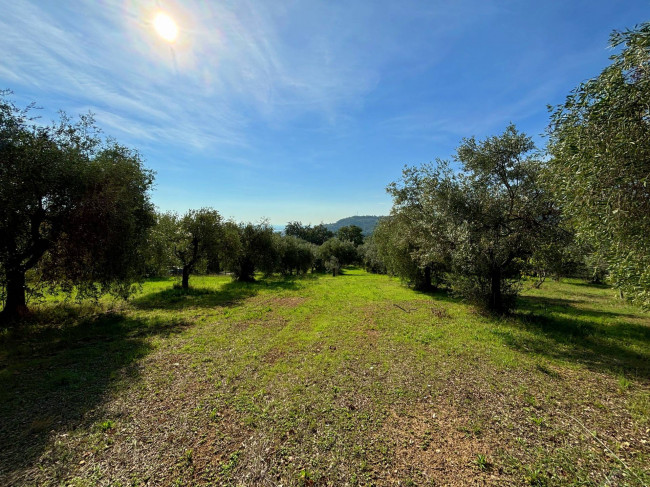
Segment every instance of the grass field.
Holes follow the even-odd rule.
[[[128,303],[105,301],[98,306],[49,302],[38,308],[32,321],[18,331],[0,335],[0,485],[124,486],[157,485],[309,486],[314,485],[550,485],[650,485],[650,316],[615,299],[613,290],[576,281],[548,282],[539,290],[525,286],[518,313],[504,320],[486,316],[443,293],[421,294],[404,287],[395,279],[349,268],[344,275],[264,279],[254,284],[232,283],[228,277],[193,277],[189,293],[173,288],[173,279],[148,281],[140,294]]]

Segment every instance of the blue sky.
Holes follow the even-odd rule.
[[[331,222],[355,214],[388,214],[391,204],[385,185],[399,178],[402,167],[450,157],[463,137],[475,135],[480,138],[502,132],[510,121],[542,143],[548,119],[547,105],[560,103],[575,85],[599,73],[612,53],[607,49],[608,33],[649,20],[650,0],[602,1],[481,1],[243,0],[221,1],[201,0],[0,0],[0,88],[10,88],[20,105],[36,100],[47,120],[60,108],[73,115],[92,111],[105,133],[140,151],[157,174],[153,200],[160,209],[179,212],[208,205],[237,220],[257,221],[264,216],[277,226],[296,219],[307,223]],[[171,45],[156,34],[152,20],[159,9],[169,13],[179,26],[179,37]]]

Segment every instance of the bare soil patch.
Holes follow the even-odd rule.
[[[376,478],[384,485],[398,484],[400,479],[409,478],[418,484],[449,486],[482,485],[516,485],[515,481],[493,465],[488,456],[485,463],[479,462],[479,455],[485,455],[499,447],[498,438],[483,435],[477,436],[466,426],[471,423],[470,418],[451,407],[442,405],[432,406],[419,404],[405,411],[392,410],[386,420],[380,435],[389,439],[393,456],[391,469],[375,471]]]
[[[277,307],[284,308],[294,308],[299,306],[305,302],[308,298],[297,296],[265,296],[259,299],[259,304],[269,305],[272,309]]]

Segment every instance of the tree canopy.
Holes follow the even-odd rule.
[[[81,117],[76,123],[63,114],[58,122],[47,125],[37,124],[30,116],[30,107],[21,110],[8,100],[8,92],[0,95],[0,264],[6,295],[3,318],[10,320],[26,313],[26,272],[37,267],[43,281],[67,290],[76,285],[78,296],[96,295],[105,291],[126,297],[132,290],[131,284],[144,272],[140,245],[153,221],[153,211],[149,196],[154,174],[145,168],[138,153],[111,141],[102,141],[91,116]]]
[[[276,249],[278,261],[277,264],[277,270],[284,275],[290,275],[295,271],[296,274],[305,273],[312,267],[315,257],[313,249],[314,245],[291,235],[283,236],[279,234],[274,235],[275,240],[274,244]]]
[[[350,225],[339,228],[336,235],[339,240],[352,242],[356,247],[362,244],[364,240],[363,232],[362,228],[356,225]]]
[[[448,284],[459,294],[485,306],[495,312],[506,312],[513,307],[523,262],[532,255],[540,240],[559,223],[556,208],[540,181],[542,165],[535,157],[534,144],[530,138],[510,125],[503,134],[478,141],[474,138],[464,139],[458,149],[455,159],[461,166],[459,172],[453,172],[447,162],[439,160],[436,166],[427,165],[417,168],[405,168],[401,182],[391,184],[388,189],[395,199],[391,218],[386,224],[394,227],[391,246],[399,245],[404,248],[417,268],[434,277],[446,278]],[[381,240],[381,227],[375,231],[375,237]],[[408,268],[408,261],[400,267]]]
[[[316,245],[321,245],[330,238],[334,237],[334,233],[332,232],[322,223],[313,227],[310,225],[304,225],[300,222],[294,221],[288,223],[285,228],[285,234],[288,235],[297,237]]]
[[[162,226],[171,230],[170,241],[174,253],[182,267],[182,289],[189,289],[189,278],[200,259],[206,259],[210,256],[217,254],[223,233],[221,224],[222,220],[218,212],[211,208],[202,208],[198,210],[190,210],[181,217],[175,214],[168,214],[162,218],[171,220],[171,224]]]
[[[376,248],[376,254],[370,264],[372,268],[385,269],[389,274],[398,276],[419,291],[431,291],[438,282],[432,283],[431,268],[428,262],[423,262],[422,257],[419,253],[418,241],[422,239],[415,236],[424,229],[417,227],[408,215],[413,208],[403,207],[399,209],[394,208],[391,216],[381,219],[375,229],[372,239],[373,244]]]
[[[272,227],[265,222],[257,224],[249,223],[233,224],[229,225],[230,232],[234,238],[227,256],[229,267],[238,281],[249,282],[255,281],[255,273],[259,271],[267,274],[272,273],[276,268],[278,257],[277,248],[274,244],[274,235]]]
[[[650,308],[650,191],[650,23],[646,22],[631,30],[612,33],[610,40],[610,47],[621,50],[612,56],[612,63],[597,77],[579,85],[552,114],[550,130],[550,173],[553,184],[564,210],[575,225],[579,238],[595,248],[596,252],[607,262],[612,282],[634,303]]]

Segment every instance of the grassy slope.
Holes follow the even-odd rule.
[[[148,281],[141,295],[127,305],[105,302],[101,309],[44,305],[36,321],[55,321],[59,327],[29,326],[17,335],[5,334],[0,343],[0,485],[24,485],[279,485],[642,485],[650,483],[650,475],[644,468],[650,461],[650,317],[612,298],[613,291],[576,282],[547,283],[539,290],[526,289],[519,314],[504,321],[482,316],[466,305],[443,294],[424,295],[405,288],[394,279],[350,269],[345,275],[266,280],[256,284],[237,284],[224,277],[192,278],[189,294],[172,288],[172,280]]]

